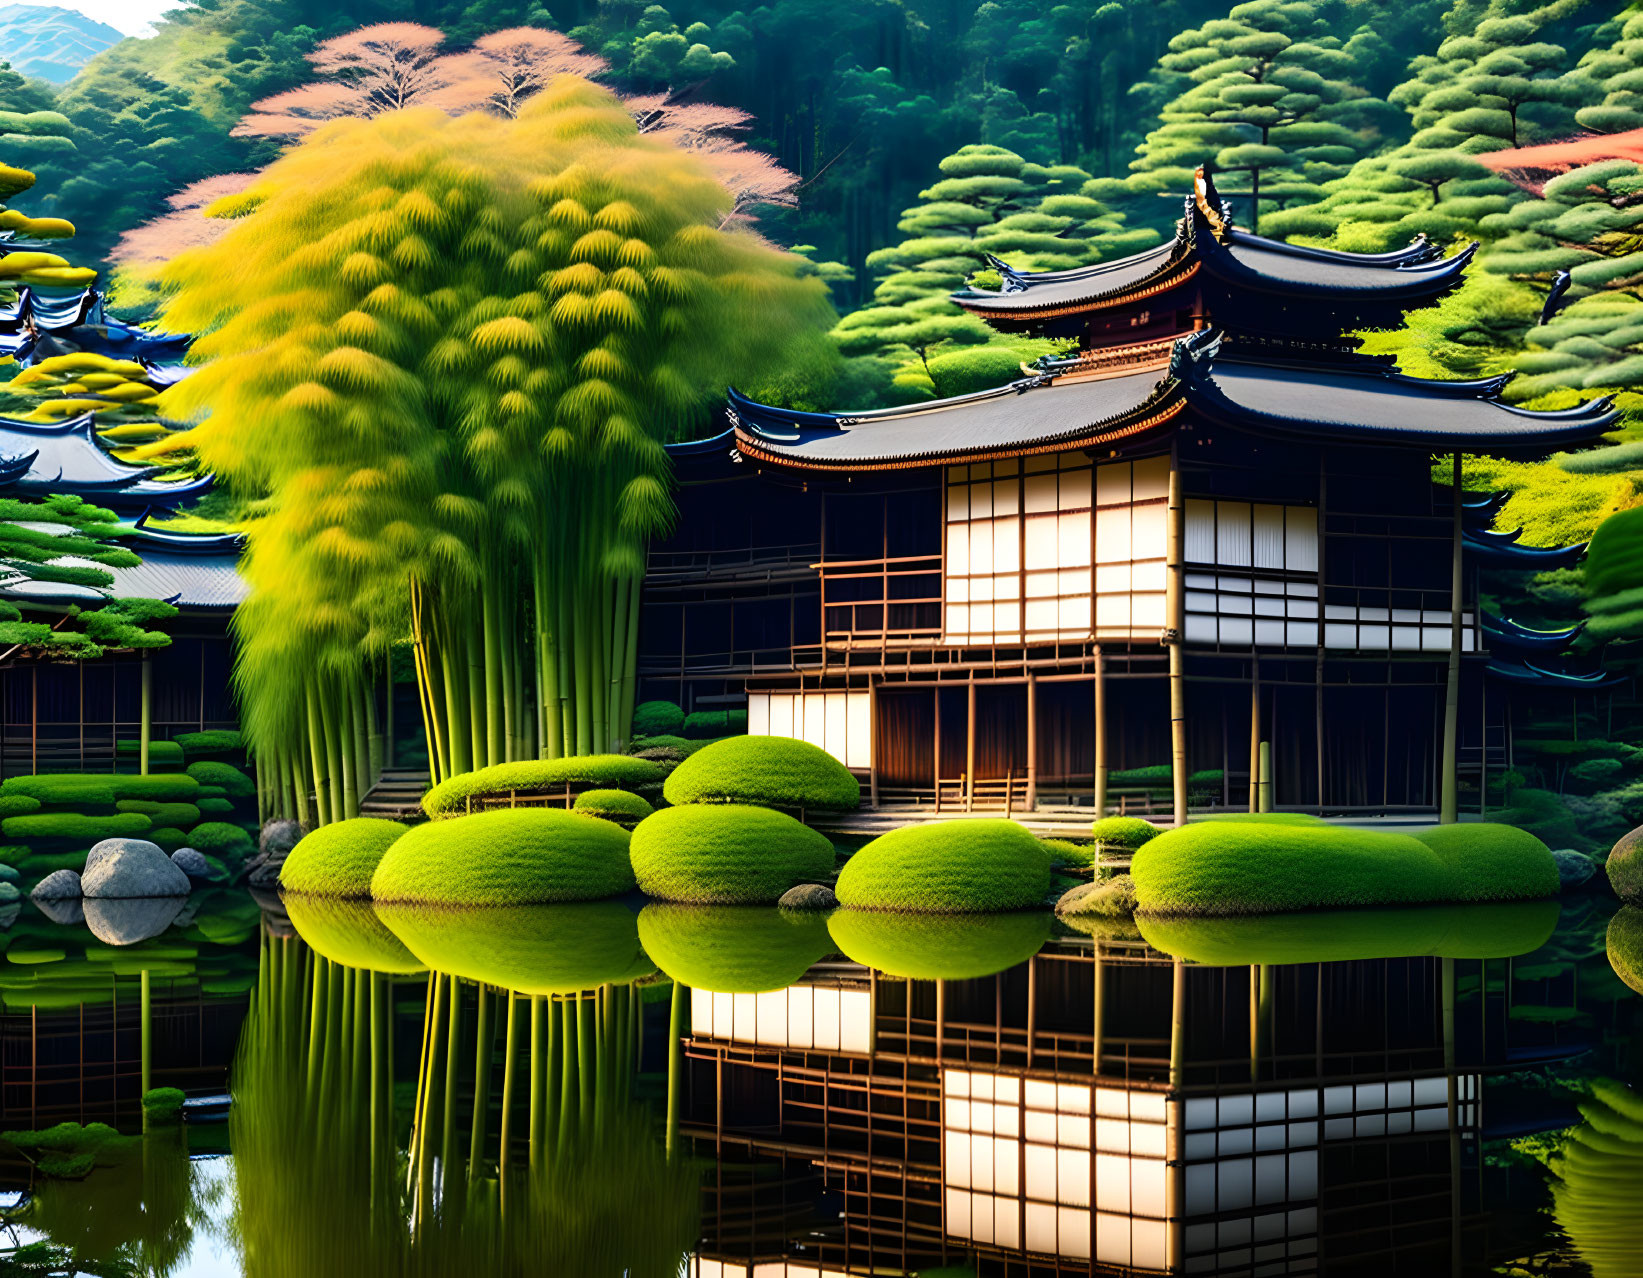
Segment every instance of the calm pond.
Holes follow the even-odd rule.
[[[1635,1099],[1643,1002],[1616,972],[1637,980],[1643,930],[1602,900],[1283,918],[1252,924],[1110,925],[1092,937],[1033,914],[958,920],[784,916],[773,909],[592,905],[418,914],[213,892],[169,920],[47,919],[27,904],[3,936],[0,1102],[8,1131],[104,1121],[119,1129],[81,1180],[44,1175],[39,1154],[5,1147],[1,1275],[674,1275],[765,1278],[860,1274],[1589,1274],[1604,1278],[1643,1274],[1643,1109]],[[181,1126],[142,1119],[143,1088],[180,1087],[191,1097]]]

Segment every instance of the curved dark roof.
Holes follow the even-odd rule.
[[[0,418],[0,485],[23,493],[70,492],[85,496],[114,509],[138,513],[151,506],[161,510],[209,491],[214,481],[210,475],[170,482],[159,480],[160,468],[132,466],[114,459],[97,439],[94,416],[88,413],[59,423],[32,423]]]
[[[249,588],[237,571],[238,553],[211,553],[168,551],[144,552],[140,563],[130,567],[109,567],[72,555],[52,560],[54,566],[96,567],[113,577],[112,585],[103,589],[65,583],[35,580],[16,570],[0,575],[0,595],[24,603],[53,604],[96,604],[119,598],[154,598],[188,610],[229,610],[243,602]]]
[[[1600,667],[1596,670],[1580,672],[1545,667],[1521,658],[1493,658],[1485,668],[1489,675],[1503,682],[1540,687],[1598,690],[1615,686],[1626,681],[1624,676],[1610,674]]]
[[[1492,383],[1435,381],[1407,376],[1382,365],[1304,365],[1263,363],[1220,355],[1220,335],[1208,330],[1180,339],[1172,367],[1185,383],[1190,403],[1209,418],[1262,433],[1354,443],[1428,447],[1436,451],[1452,449],[1536,453],[1592,441],[1611,428],[1619,415],[1607,396],[1570,409],[1540,412],[1504,405]]]
[[[1517,539],[1522,530],[1504,533],[1465,528],[1462,535],[1463,547],[1479,561],[1499,567],[1539,572],[1575,566],[1584,556],[1588,543],[1584,542],[1563,547],[1533,547],[1520,544]]]
[[[981,314],[1035,312],[1059,308],[1099,305],[1105,299],[1119,299],[1175,277],[1184,278],[1191,268],[1189,243],[1179,233],[1175,239],[1132,256],[1085,267],[1049,272],[1019,272],[994,259],[1004,283],[998,292],[970,289],[953,294],[953,300],[962,307]]]
[[[1095,379],[1056,381],[1045,377],[1025,378],[1002,388],[916,406],[851,415],[800,412],[762,406],[732,390],[729,403],[739,451],[746,457],[816,469],[928,465],[1073,448],[1141,432],[1170,418],[1180,407],[1173,382],[1159,366],[1137,372]]]
[[[1546,631],[1529,628],[1503,616],[1498,616],[1485,612],[1481,619],[1483,633],[1488,645],[1505,647],[1531,652],[1561,653],[1585,628],[1584,622],[1560,630]]]
[[[910,467],[1078,448],[1138,436],[1175,418],[1183,408],[1202,418],[1251,432],[1299,441],[1532,455],[1590,442],[1612,427],[1618,415],[1607,398],[1562,411],[1534,412],[1501,403],[1496,382],[1447,382],[1413,378],[1378,363],[1297,365],[1222,353],[1221,335],[1209,330],[1177,340],[1169,363],[1098,377],[1033,376],[997,389],[926,404],[850,415],[766,407],[731,390],[728,403],[736,450],[745,458],[821,470]],[[1545,563],[1548,567],[1584,548],[1533,549],[1469,529],[1466,544],[1483,555],[1508,556],[1514,564]],[[674,451],[682,458],[730,452],[723,436]]]

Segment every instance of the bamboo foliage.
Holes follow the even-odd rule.
[[[298,816],[311,787],[320,822],[352,815],[372,780],[373,685],[394,642],[412,643],[433,779],[512,759],[605,751],[625,740],[634,701],[639,585],[646,539],[667,527],[672,511],[664,442],[684,431],[729,381],[775,363],[796,343],[819,342],[828,314],[824,285],[799,276],[797,260],[740,229],[719,230],[733,198],[699,156],[665,137],[641,135],[618,98],[574,76],[561,76],[512,118],[417,109],[330,124],[287,153],[230,203],[237,223],[218,241],[179,256],[167,270],[166,326],[202,333],[193,352],[200,371],[167,392],[165,410],[199,424],[149,452],[186,447],[235,488],[266,497],[250,531],[236,677],[251,747],[281,781],[275,806]]]

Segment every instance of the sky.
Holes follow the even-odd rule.
[[[15,2],[33,6],[55,7],[75,10],[130,35],[145,36],[153,33],[152,21],[166,11],[179,6],[179,0],[11,0]]]

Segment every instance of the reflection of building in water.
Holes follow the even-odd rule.
[[[984,980],[908,983],[845,964],[817,968],[795,989],[767,995],[693,994],[686,1133],[715,1150],[717,1169],[706,1185],[702,1277],[914,1269],[975,1258],[981,1273],[1064,1274],[1125,1270],[1192,1273],[1445,1272],[1466,1240],[1478,1161],[1482,1034],[1493,1018],[1476,997],[1456,1015],[1454,962],[1424,958],[1257,968],[1208,968],[1177,963],[1137,946],[1054,944],[1030,963]]]

